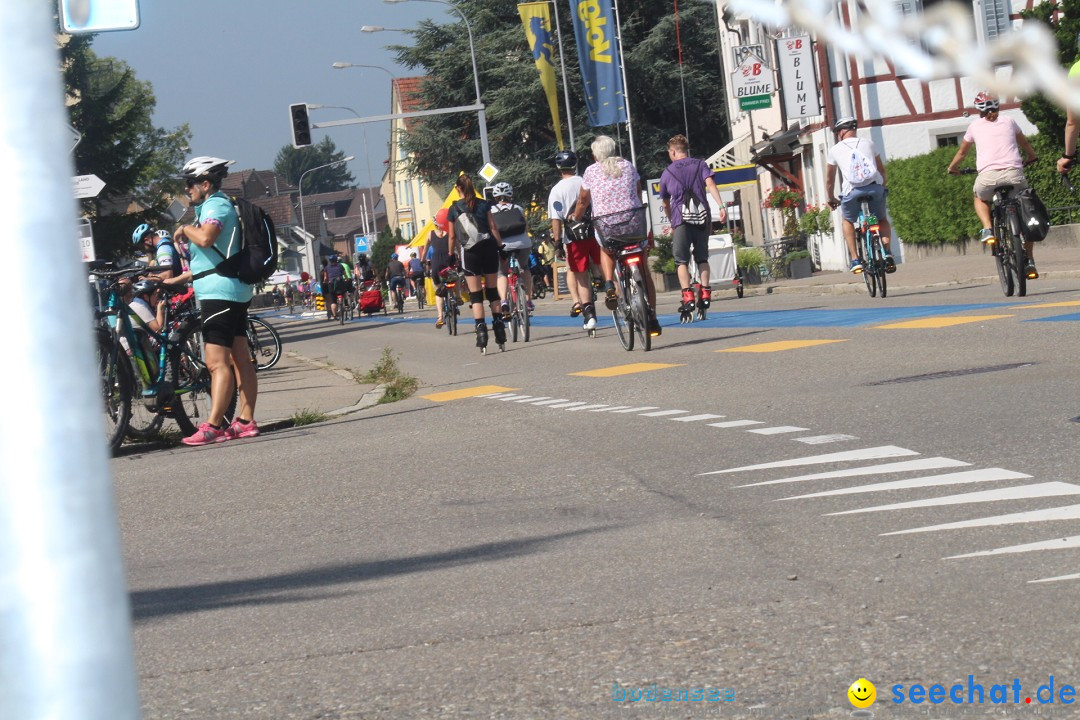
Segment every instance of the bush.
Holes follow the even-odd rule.
[[[766,263],[767,257],[763,248],[754,246],[746,246],[737,248],[736,257],[736,262],[738,267],[746,269],[751,268],[756,268]]]
[[[921,156],[889,161],[886,165],[888,193],[888,207],[896,234],[909,244],[935,245],[957,243],[976,235],[980,226],[972,205],[972,184],[975,176],[952,176],[947,173],[947,168],[957,149],[944,146]],[[973,150],[963,166],[974,167]]]

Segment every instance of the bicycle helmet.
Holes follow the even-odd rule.
[[[399,257],[397,253],[392,253],[391,258],[393,260],[397,260]]]
[[[156,235],[162,240],[171,240],[171,234],[166,230],[157,230]]]
[[[213,182],[220,182],[228,173],[228,167],[236,161],[207,156],[199,156],[188,161],[182,168],[181,177],[186,180],[209,180]]]
[[[437,226],[444,230],[447,230],[448,220],[448,208],[440,208],[435,215],[434,221]]]
[[[576,169],[578,164],[578,159],[575,153],[570,150],[562,150],[555,155],[554,162],[556,168],[563,169]]]
[[[999,108],[999,100],[995,94],[983,91],[976,95],[973,103],[975,108],[981,112],[997,111]]]
[[[513,188],[508,182],[499,182],[494,185],[492,189],[492,196],[496,198],[503,197],[512,198],[513,194]]]
[[[855,118],[850,116],[846,116],[837,120],[833,126],[834,132],[838,133],[844,130],[853,130],[857,129],[857,122]]]
[[[151,231],[151,227],[147,224],[144,223],[139,225],[133,232],[132,239],[133,244],[138,245],[142,240],[145,234]]]
[[[134,283],[132,287],[133,294],[137,296],[150,294],[161,288],[162,284],[160,281],[147,278]]]

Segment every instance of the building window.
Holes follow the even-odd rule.
[[[959,145],[963,134],[953,134],[951,135],[941,135],[936,137],[937,147],[955,147]]]
[[[423,182],[419,180],[417,182],[417,203],[420,204],[424,203],[423,192]]]

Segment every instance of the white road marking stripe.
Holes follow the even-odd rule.
[[[882,536],[971,528],[997,526],[1003,525],[1064,520],[1080,520],[1080,504],[1014,513],[910,529],[881,533]]]
[[[592,412],[612,412],[630,409],[630,406],[612,406],[608,407],[590,411]]]
[[[660,417],[681,414],[685,414],[689,411],[681,410],[660,410],[660,411],[640,413],[641,416],[646,417]]]
[[[763,421],[747,420],[735,420],[733,421],[727,421],[715,423],[709,423],[708,425],[712,427],[727,428],[732,428],[743,427],[751,425],[765,424]]]
[[[543,400],[551,399],[550,396],[539,396],[518,400],[513,401],[515,402],[532,402],[534,403]]]
[[[1073,580],[1080,580],[1080,573],[1060,576],[1040,579],[1028,581],[1028,583],[1039,583],[1060,581]]]
[[[498,398],[499,400],[504,401],[509,401],[522,402],[530,399],[534,400],[537,399],[533,396],[527,395],[515,395],[517,394],[504,397]]]
[[[737,486],[741,488],[780,484],[820,479],[827,479],[899,472],[928,470],[952,467],[965,467],[971,464],[966,462],[942,457],[934,457],[868,466],[835,471],[809,474]]]
[[[620,414],[627,413],[636,413],[642,411],[653,410],[657,409],[657,406],[644,406],[640,407],[632,407],[622,410],[613,410],[612,412]]]
[[[588,403],[584,401],[575,401],[573,402],[566,402],[555,404],[550,405],[551,408],[559,409],[584,406]]]
[[[516,393],[500,392],[501,393],[494,393],[476,396],[481,398],[496,399],[501,398],[507,396],[511,396]]]
[[[827,444],[835,442],[858,439],[856,436],[841,434],[826,435],[795,438],[796,441],[807,444]]]
[[[674,417],[669,419],[679,422],[693,422],[710,419],[714,419],[726,417],[722,415],[712,414],[705,413],[707,414],[692,415],[684,417]]]
[[[753,429],[746,431],[752,433],[764,435],[770,435],[806,431],[808,428],[793,426],[774,426],[765,428]]]
[[[549,405],[566,402],[569,400],[567,399],[557,399],[549,399],[537,402],[530,403],[536,406],[540,406]]]
[[[1057,481],[985,491],[981,491],[937,498],[932,498],[832,513],[826,515],[840,515],[937,506],[986,502],[993,502],[1005,500],[1017,500],[1080,494],[1080,486]]]
[[[931,476],[926,476],[902,480],[843,488],[834,490],[781,498],[780,500],[788,500],[823,497],[927,487],[1017,479],[1025,479],[1033,476],[1000,468],[988,468]]]
[[[990,556],[996,555],[1048,550],[1080,548],[1080,535],[1068,537],[1004,547],[991,550],[951,556],[944,559],[955,559]]]
[[[878,447],[832,453],[739,467],[702,473],[698,475],[709,475],[744,471],[751,470],[776,468],[847,461],[880,459],[884,458],[917,455],[917,452],[895,446],[880,446]]]
[[[570,411],[577,411],[586,410],[595,411],[599,408],[606,408],[611,407],[605,404],[587,404],[582,406],[578,407],[571,408]]]

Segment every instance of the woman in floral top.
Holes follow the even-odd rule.
[[[591,213],[595,223],[604,224],[603,216],[633,210],[642,207],[640,176],[632,164],[627,160],[615,154],[616,146],[612,138],[603,135],[597,137],[590,146],[595,162],[585,170],[580,192],[573,219],[580,222],[587,208],[591,208]],[[617,308],[617,292],[613,281],[615,261],[611,249],[601,242],[604,251],[601,255],[601,264],[605,280],[605,303],[609,310]],[[644,279],[651,309],[656,307],[655,289],[649,272],[643,272]],[[661,335],[661,329],[655,315],[655,310],[650,310],[649,328],[651,335]],[[636,215],[616,216],[614,221],[621,222],[629,218],[638,219],[644,224],[644,214],[639,211]],[[644,236],[645,230],[642,226],[641,231]]]

